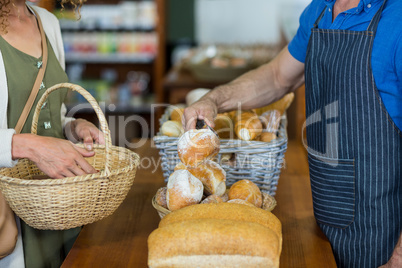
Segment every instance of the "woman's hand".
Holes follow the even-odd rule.
[[[85,147],[88,151],[92,151],[93,145],[94,142],[100,144],[105,144],[104,136],[102,132],[94,125],[86,120],[82,119],[77,119],[70,122],[65,126],[65,130],[67,138],[72,141],[81,141],[84,143]]]
[[[76,146],[69,141],[50,137],[46,137],[29,134],[17,134],[13,136],[12,145],[12,153],[13,159],[27,158],[34,162],[38,167],[42,171],[50,177],[55,179],[59,178],[77,176],[94,173],[98,172],[83,158],[93,156],[94,152],[83,149]]]
[[[217,114],[218,109],[215,102],[208,98],[202,98],[197,102],[188,107],[184,111],[184,115],[182,118],[182,124],[186,131],[190,130],[195,128],[196,126],[197,119],[204,120],[206,124],[213,128],[214,126],[214,120]]]

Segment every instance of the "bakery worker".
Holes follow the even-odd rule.
[[[402,267],[402,248],[401,241],[402,219],[402,22],[402,0],[313,0],[300,17],[300,26],[295,37],[273,61],[240,77],[229,84],[218,87],[184,111],[184,122],[187,130],[195,127],[195,118],[203,119],[213,127],[213,119],[217,113],[236,109],[239,101],[244,109],[262,107],[276,100],[305,83],[306,87],[306,106],[308,155],[313,199],[314,213],[318,224],[329,240],[339,267],[378,267],[385,264],[389,267]]]

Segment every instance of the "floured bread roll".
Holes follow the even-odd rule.
[[[167,188],[166,198],[168,209],[172,211],[194,204],[197,204],[201,201],[203,193],[203,186],[200,180],[199,180],[186,170],[178,170],[171,174],[168,181]]]
[[[171,137],[180,137],[184,132],[184,130],[182,126],[182,123],[180,122],[168,120],[169,121],[164,122],[162,126],[161,127],[161,131],[162,135],[165,135]]]
[[[262,204],[262,195],[260,190],[256,184],[248,180],[242,180],[235,183],[230,187],[228,195],[229,199],[229,200],[236,199],[241,199],[249,202],[259,208],[261,208]]]
[[[231,203],[232,203],[245,205],[254,207],[254,205],[247,201],[242,199],[233,199],[226,202]]]
[[[178,155],[182,163],[189,167],[195,167],[206,160],[210,159],[218,154],[219,150],[220,144],[219,138],[215,134],[215,133],[208,129],[193,129],[184,133],[180,138],[177,145]]]
[[[186,169],[203,183],[204,187],[204,193],[207,195],[216,195],[221,196],[225,193],[226,189],[226,183],[225,185],[226,177],[226,173],[224,169],[215,162],[210,160],[206,160],[195,168],[186,168],[185,164],[179,163],[175,168],[175,170],[179,170]]]
[[[235,121],[235,132],[238,138],[242,140],[248,141],[256,139],[261,133],[262,131],[262,125],[260,120],[257,115],[254,112],[250,111],[240,111],[239,113],[238,111]]]

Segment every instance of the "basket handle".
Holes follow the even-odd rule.
[[[47,89],[40,99],[35,109],[35,110],[32,122],[31,133],[37,135],[37,128],[40,111],[42,106],[47,98],[48,98],[49,94],[61,88],[68,88],[81,94],[90,104],[94,110],[99,120],[101,130],[104,134],[105,138],[105,154],[106,158],[105,165],[105,171],[108,176],[110,173],[110,149],[112,145],[111,142],[111,138],[110,131],[108,127],[106,119],[102,111],[97,102],[92,95],[83,88],[81,86],[69,83],[61,83],[53,86]]]

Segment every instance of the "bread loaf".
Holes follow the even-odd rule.
[[[193,175],[202,182],[204,188],[204,192],[206,195],[210,195],[214,194],[220,196],[224,194],[226,190],[226,183],[225,185],[226,177],[226,173],[222,167],[215,162],[210,160],[206,160],[195,168],[187,168],[184,164],[180,163],[176,166],[174,170],[179,170],[186,169]]]
[[[175,211],[176,210],[190,205],[199,203],[201,201],[203,192],[203,187],[202,183],[189,172],[186,170],[178,170],[171,174],[168,181],[167,188],[167,192],[166,197],[168,209],[171,211]]]
[[[206,267],[279,267],[279,258],[281,249],[278,236],[270,229],[262,225],[252,222],[230,220],[214,219],[197,219],[173,223],[157,229],[151,233],[148,239],[149,254],[148,263],[151,268],[164,267]]]
[[[249,202],[259,208],[261,208],[262,204],[262,195],[260,190],[257,185],[252,182],[248,180],[240,180],[235,183],[230,187],[228,195],[229,199],[229,200],[236,199],[242,199]]]
[[[176,222],[185,221],[189,219],[204,219],[208,218],[213,219],[222,219],[255,222],[273,230],[278,236],[281,236],[281,224],[278,218],[272,213],[253,206],[245,206],[240,204],[222,203],[217,204],[200,204],[183,208],[167,215],[159,222],[159,228]]]
[[[169,121],[164,122],[162,126],[161,127],[161,134],[164,135],[171,137],[180,137],[184,132],[184,130],[182,126],[182,123],[180,122],[168,120]]]
[[[279,259],[281,251],[282,240],[281,225],[279,221],[272,213],[257,208],[236,204],[221,203],[217,204],[203,204],[187,207],[171,213],[164,217],[160,223],[159,228],[152,232],[148,240],[149,253],[148,264],[151,267],[273,267],[279,267]]]
[[[239,111],[236,116],[235,123],[235,132],[238,138],[242,140],[248,141],[253,140],[259,136],[261,134],[262,130],[262,125],[260,120],[256,114],[254,112],[250,111]]]
[[[217,155],[219,151],[220,143],[219,139],[214,132],[208,129],[193,129],[184,133],[180,138],[177,144],[178,155],[182,163],[189,167],[195,167],[206,160],[210,159]]]

